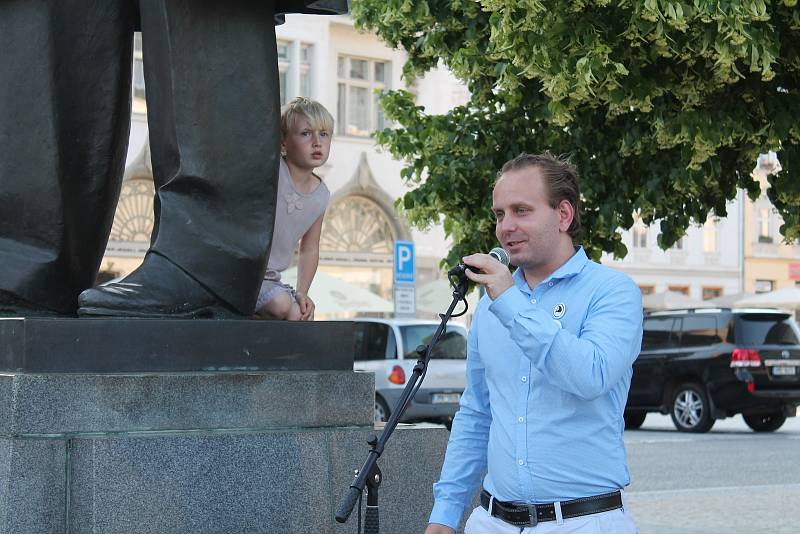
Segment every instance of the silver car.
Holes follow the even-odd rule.
[[[354,370],[375,373],[375,421],[386,421],[410,378],[419,356],[416,351],[418,346],[428,344],[439,325],[437,321],[357,318],[356,325]],[[434,349],[424,381],[401,419],[402,422],[426,421],[441,422],[449,426],[459,406],[459,402],[465,386],[466,358],[466,330],[462,325],[450,323]]]

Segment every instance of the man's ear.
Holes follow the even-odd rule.
[[[563,232],[567,232],[572,223],[574,219],[575,214],[573,205],[567,200],[562,200],[559,204],[558,208],[559,218],[559,230]]]

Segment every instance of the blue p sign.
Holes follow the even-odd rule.
[[[394,279],[395,283],[415,283],[415,263],[414,246],[413,242],[401,241],[394,241]]]

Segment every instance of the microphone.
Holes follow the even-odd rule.
[[[466,283],[469,281],[465,273],[467,266],[462,263],[461,262],[448,271],[448,277],[458,277],[460,283]],[[508,266],[510,261],[510,257],[507,251],[500,247],[494,247],[488,254],[505,266]],[[472,269],[480,274],[481,271],[477,269]]]
[[[494,247],[488,254],[494,258],[505,266],[508,266],[510,262],[510,257],[507,251],[500,247]]]

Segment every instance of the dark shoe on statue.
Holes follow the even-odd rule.
[[[19,317],[51,317],[68,316],[70,315],[48,309],[20,298],[13,294],[0,289],[0,318]]]
[[[122,280],[105,284],[82,292],[79,298],[79,306],[78,315],[83,316],[101,316],[155,318],[211,318],[216,319],[242,317],[230,307],[204,288],[200,283],[170,261],[155,253],[148,253],[142,265]]]

